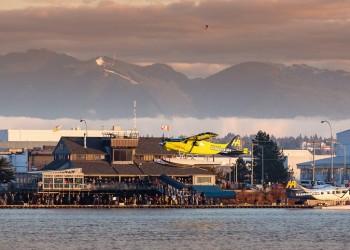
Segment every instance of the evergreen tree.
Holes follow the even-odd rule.
[[[262,162],[264,166],[264,183],[271,182],[275,183],[279,182],[283,182],[287,181],[288,177],[288,169],[285,168],[283,164],[284,158],[283,152],[278,148],[276,143],[270,139],[270,135],[265,132],[259,131],[253,141],[254,145],[253,149],[254,161],[254,179],[262,180]]]
[[[242,159],[244,158],[240,157],[236,160],[236,165],[231,167],[232,171],[232,177],[235,177],[236,173],[236,166],[237,168],[237,181],[241,183],[245,182],[245,176],[250,175],[250,172],[246,165],[246,162]],[[232,179],[235,180],[235,179],[236,178]]]
[[[10,164],[7,160],[6,158],[0,158],[0,183],[6,183],[12,180],[14,180],[14,171],[11,169]]]

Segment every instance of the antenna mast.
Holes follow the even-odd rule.
[[[134,100],[134,122],[133,133],[136,138],[138,137],[138,134],[136,124],[136,100]]]
[[[134,130],[136,133],[136,100],[134,100]]]

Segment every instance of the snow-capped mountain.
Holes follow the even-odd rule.
[[[0,56],[0,113],[4,116],[28,116],[53,119],[64,117],[77,118],[81,117],[107,119],[113,117],[131,117],[133,113],[133,100],[137,101],[137,116],[154,117],[159,115],[205,117],[230,116],[281,118],[300,116],[325,116],[333,119],[349,117],[350,101],[346,94],[350,92],[350,73],[341,70],[335,71],[314,68],[306,65],[288,65],[259,62],[247,62],[236,65],[203,79],[188,79],[184,74],[177,72],[166,64],[155,64],[147,66],[139,66],[108,57],[98,57],[85,61],[44,49],[32,49],[22,53],[11,53]]]

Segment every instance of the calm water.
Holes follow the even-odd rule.
[[[350,249],[350,211],[328,211],[316,209],[302,209],[298,210],[288,209],[100,209],[40,209],[36,210],[28,209],[0,209],[0,216],[1,221],[0,244],[0,250],[13,249],[294,249]]]

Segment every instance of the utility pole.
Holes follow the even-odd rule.
[[[333,138],[332,127],[329,121],[325,120],[320,122],[323,123],[327,123],[329,126],[331,134],[331,174],[330,181],[333,182],[334,180],[334,173],[333,173],[334,171],[333,166],[334,162],[332,161],[334,161],[333,157],[334,153],[333,142]]]
[[[254,177],[254,145],[253,147],[254,143],[252,141],[251,150],[251,187],[253,187]]]
[[[313,163],[312,176],[312,180],[315,184],[315,141],[313,141]]]
[[[238,164],[236,161],[235,168],[235,183],[239,182],[238,181]]]
[[[261,148],[262,146],[262,180],[261,181],[264,188],[264,147],[262,144]]]

